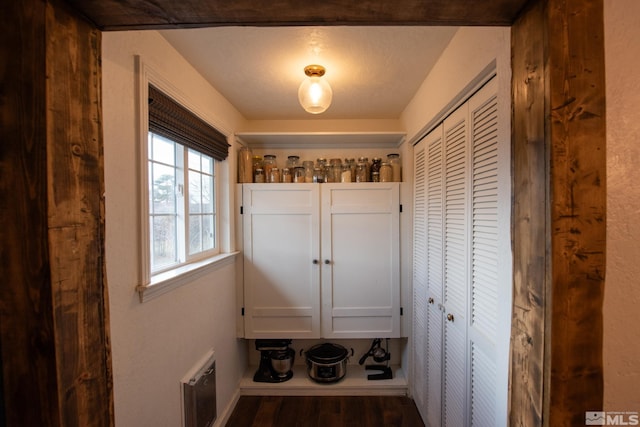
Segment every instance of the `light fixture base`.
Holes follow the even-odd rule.
[[[321,77],[325,74],[326,70],[323,66],[319,65],[312,64],[305,67],[304,70],[305,74],[309,77]]]

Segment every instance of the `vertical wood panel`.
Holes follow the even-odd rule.
[[[548,18],[550,39],[549,48],[550,127],[551,147],[550,157],[551,177],[551,196],[552,298],[550,390],[550,426],[574,426],[584,424],[585,411],[602,410],[603,382],[602,341],[603,337],[602,312],[604,293],[606,223],[605,219],[606,197],[605,102],[603,0],[549,0]]]
[[[53,318],[51,314],[52,300],[49,273],[49,261],[47,231],[47,204],[45,92],[45,23],[46,3],[41,1],[3,2],[0,8],[0,21],[3,32],[0,47],[0,116],[2,133],[0,145],[0,256],[0,339],[2,350],[4,407],[7,426],[57,426],[59,422]]]
[[[522,14],[512,27],[512,83],[513,101],[512,144],[513,204],[512,211],[514,274],[514,285],[511,342],[510,405],[509,424],[515,426],[541,426],[543,418],[543,396],[545,348],[545,306],[548,301],[546,294],[549,284],[549,261],[547,253],[548,191],[547,142],[545,132],[545,34],[544,1],[540,0]]]
[[[58,1],[25,0],[21,2],[4,2],[0,14],[8,39],[1,44],[3,58],[15,58],[8,67],[1,67],[0,108],[3,132],[0,156],[2,166],[0,251],[3,280],[0,317],[5,415],[7,425],[70,426],[113,426],[113,405],[108,321],[108,302],[104,272],[104,223],[101,109],[100,33]]]

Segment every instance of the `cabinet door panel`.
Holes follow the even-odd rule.
[[[358,338],[399,337],[399,183],[381,184],[322,184],[322,289],[323,305],[322,312],[323,336],[335,338]]]
[[[245,275],[245,333],[248,338],[319,338],[319,265],[312,262],[319,259],[319,193],[317,184],[250,184],[243,187],[243,208]]]

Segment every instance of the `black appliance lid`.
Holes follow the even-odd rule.
[[[307,358],[314,362],[323,363],[333,363],[342,361],[347,357],[348,351],[341,345],[330,343],[321,343],[323,344],[318,344],[309,349],[306,353]]]

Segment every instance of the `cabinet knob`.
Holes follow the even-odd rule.
[[[312,260],[313,264],[317,265],[319,262],[319,260],[315,259]]]
[[[429,299],[428,297],[428,303],[430,304],[434,304],[434,300],[431,296]]]
[[[325,259],[324,262],[324,264],[328,265],[332,263],[331,262],[329,259]]]
[[[450,313],[448,314],[447,315],[447,320],[451,322],[455,321],[454,320],[454,315]]]

